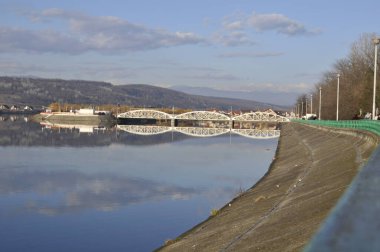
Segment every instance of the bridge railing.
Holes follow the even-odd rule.
[[[305,120],[293,119],[290,121],[301,123],[313,125],[317,125],[329,127],[340,128],[346,128],[363,130],[372,132],[380,136],[380,121],[368,120],[343,120],[339,121],[327,120]]]

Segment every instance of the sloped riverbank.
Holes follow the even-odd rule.
[[[349,185],[359,170],[365,163],[377,145],[379,140],[377,136],[370,133],[350,130],[336,130],[304,125],[296,123],[290,123],[283,126],[276,155],[266,175],[255,185],[250,189],[218,211],[216,215],[183,234],[160,249],[164,251],[251,251],[255,250],[266,251],[295,251],[300,250],[307,244],[318,229]]]

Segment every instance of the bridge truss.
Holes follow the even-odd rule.
[[[188,112],[176,115],[171,115],[167,113],[161,111],[155,110],[145,109],[143,110],[132,110],[118,115],[118,118],[133,119],[146,119],[169,120],[186,120],[209,121],[227,121],[250,122],[289,122],[289,119],[285,117],[277,115],[278,114],[267,112],[259,112],[261,111],[247,113],[233,117],[221,113],[209,111],[196,111]]]
[[[193,112],[189,112],[181,114],[175,116],[174,119],[183,120],[198,120],[217,121],[230,121],[230,117],[224,114],[218,113],[219,112],[205,111],[191,111]]]
[[[259,112],[252,112],[243,114],[232,118],[233,121],[246,122],[289,122],[289,119],[285,117],[281,116],[278,115],[274,113],[263,112],[257,111]]]
[[[169,119],[169,120],[173,118],[170,114],[160,111],[156,110],[147,110],[143,109],[145,110],[132,110],[124,113],[118,114],[117,118],[142,119],[156,119],[165,120]]]

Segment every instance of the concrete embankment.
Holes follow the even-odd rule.
[[[303,249],[318,229],[349,185],[357,173],[369,157],[378,144],[379,138],[371,133],[348,130],[339,130],[325,129],[294,123],[290,123],[283,126],[275,158],[267,174],[254,186],[221,209],[216,216],[212,217],[190,230],[160,249],[164,251],[298,251]]]

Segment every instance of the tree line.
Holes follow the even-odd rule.
[[[321,119],[326,120],[335,120],[337,109],[337,95],[338,77],[339,79],[339,120],[348,120],[356,118],[363,118],[367,112],[372,114],[374,73],[375,49],[374,39],[376,35],[372,33],[368,33],[360,35],[359,39],[352,44],[349,54],[344,58],[337,60],[333,65],[332,69],[323,73],[319,82],[315,84],[314,88],[309,94],[302,94],[296,99],[295,109],[301,116],[311,112],[318,115],[319,117],[319,109],[320,91],[321,93]],[[380,95],[376,95],[376,109],[380,101]],[[380,70],[377,66],[377,80],[380,80]],[[311,111],[311,104],[314,110]]]
[[[77,110],[85,108],[92,108],[98,111],[108,111],[112,112],[113,115],[130,111],[130,110],[145,109],[145,107],[141,107],[125,105],[105,104],[99,105],[87,104],[65,103],[61,103],[55,102],[48,105],[48,108],[53,112],[68,112]],[[192,111],[191,109],[175,108],[168,108],[160,107],[162,108],[154,107],[147,107],[147,109],[152,109],[161,111],[170,114],[174,113],[175,114],[181,114],[183,113]]]

